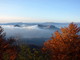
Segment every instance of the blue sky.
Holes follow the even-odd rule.
[[[80,0],[0,0],[0,22],[80,22]]]

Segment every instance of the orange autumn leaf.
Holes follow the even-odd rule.
[[[57,31],[52,35],[51,40],[49,40],[44,43],[44,47],[42,48],[46,51],[44,52],[48,52],[50,55],[52,60],[75,60],[80,59],[80,33],[79,35],[80,31],[80,26],[79,28],[76,24],[72,23],[71,24],[70,23],[68,27],[61,28],[60,30],[62,31],[60,32]]]

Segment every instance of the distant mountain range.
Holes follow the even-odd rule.
[[[28,23],[18,22],[15,22],[11,23],[0,23],[0,25],[14,25],[14,27],[18,27],[27,26],[32,26],[36,25],[40,28],[44,28],[49,29],[50,27],[50,29],[63,27],[68,26],[69,23],[57,23],[51,22],[39,23]],[[80,27],[80,23],[75,23],[78,24]]]
[[[69,23],[56,23],[52,22],[38,23],[27,23],[17,22],[15,23],[0,23],[0,25],[4,28],[4,32],[6,32],[6,37],[8,38],[9,37],[13,37],[17,39],[18,39],[17,42],[17,44],[26,44],[26,43],[30,45],[31,46],[35,44],[35,45],[42,46],[45,41],[49,40],[52,35],[56,30],[59,31],[60,31],[60,28],[63,27],[67,27]],[[78,24],[80,27],[80,23],[75,23]],[[36,47],[38,46],[33,46]]]
[[[18,22],[12,22],[10,23],[0,23],[0,25],[14,25],[19,24],[19,25],[23,24],[30,25],[42,24],[49,24],[47,25],[54,24],[70,24],[68,23],[60,23],[50,22],[38,23],[30,23]],[[75,24],[80,24],[79,22]]]

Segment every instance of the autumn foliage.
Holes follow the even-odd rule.
[[[76,24],[72,23],[71,24],[70,23],[68,27],[61,28],[61,30],[60,28],[61,32],[56,31],[52,36],[50,41],[49,39],[48,41],[44,43],[43,51],[48,53],[51,57],[51,60],[80,60],[80,34],[79,36],[80,30],[80,26],[79,28]]]
[[[19,45],[21,46],[17,45],[16,47],[16,42],[14,45],[14,40],[16,40],[11,38],[7,39],[5,36],[5,34],[2,28],[0,26],[0,60],[80,60],[80,26],[79,28],[76,24],[72,23],[67,27],[61,28],[60,31],[57,31],[52,35],[51,40],[49,40],[45,42],[44,41],[44,45],[42,49],[41,47],[39,48],[31,48],[30,46],[24,45]]]
[[[43,51],[40,49],[28,47],[27,45],[17,45],[16,47],[16,43],[15,39],[11,38],[8,39],[4,36],[6,36],[4,32],[2,27],[0,27],[0,60],[49,60],[47,56],[49,55],[46,54],[41,52]]]
[[[5,33],[3,33],[3,30],[0,26],[0,60],[2,60],[6,59],[6,60],[8,59],[4,58],[5,54],[7,54],[9,58],[8,60],[15,60],[15,59],[17,55],[17,51],[15,46],[13,45],[12,44],[14,40],[14,39],[11,38],[7,39],[5,37]]]

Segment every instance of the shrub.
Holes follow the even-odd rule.
[[[17,60],[49,60],[48,57],[48,55],[44,53],[43,54],[41,49],[31,48],[29,46],[25,45],[21,45],[20,48],[19,54],[18,55]]]

